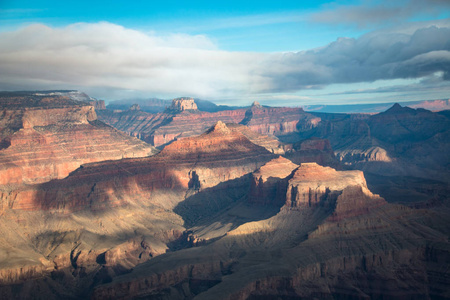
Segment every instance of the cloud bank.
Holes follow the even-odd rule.
[[[411,18],[426,14],[429,14],[437,16],[442,12],[450,9],[450,2],[446,0],[361,0],[359,4],[355,5],[338,5],[337,2],[332,4],[328,4],[324,6],[325,10],[311,15],[310,17],[312,21],[323,23],[336,24],[355,25],[359,27],[367,27],[371,25],[377,25],[389,23],[395,23],[402,22]]]
[[[74,88],[113,97],[123,91],[135,91],[154,96],[167,97],[186,95],[201,97],[241,96],[262,93],[283,93],[323,87],[334,83],[347,83],[370,82],[382,79],[419,78],[441,74],[440,80],[450,80],[450,24],[418,28],[408,34],[403,31],[387,30],[366,34],[357,39],[341,38],[319,49],[293,53],[258,53],[221,51],[207,36],[173,35],[162,37],[109,23],[80,23],[61,28],[53,28],[38,23],[13,31],[0,33],[0,90]]]

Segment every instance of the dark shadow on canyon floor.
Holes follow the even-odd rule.
[[[372,192],[378,194],[389,202],[392,203],[397,203],[417,208],[428,208],[445,205],[450,193],[450,187],[444,182],[431,179],[427,179],[409,176],[382,176],[382,175],[365,172],[364,174],[369,188]]]
[[[214,187],[201,190],[192,189],[187,193],[185,201],[180,202],[173,211],[182,217],[188,230],[181,239],[186,240],[188,234],[192,234],[192,229],[203,232],[212,231],[223,232],[223,234],[217,234],[219,238],[228,231],[248,222],[257,221],[267,219],[277,214],[280,210],[283,203],[276,205],[257,205],[248,203],[248,196],[250,188],[251,175],[245,175],[239,178],[221,183]],[[209,242],[217,239],[217,237],[209,240]],[[179,249],[180,245],[174,247]],[[223,227],[223,230],[217,229]]]

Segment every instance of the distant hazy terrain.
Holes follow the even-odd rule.
[[[391,102],[389,103],[358,104],[338,105],[306,105],[302,107],[307,111],[313,112],[343,113],[376,113],[381,112],[386,110],[395,104],[395,102]],[[450,100],[443,100],[424,100],[418,101],[398,102],[403,106],[407,106],[413,108],[422,108],[434,111],[450,110]]]
[[[393,106],[396,102],[389,102],[387,103],[355,104],[341,105],[324,105],[320,104],[314,105],[305,105],[301,106],[305,111],[314,112],[339,113],[376,113],[384,111]],[[113,100],[108,103],[107,108],[113,110],[128,110],[132,104],[138,104],[143,112],[156,113],[162,112],[171,105],[172,100],[153,98],[130,98],[132,99]],[[398,102],[403,106],[407,106],[413,108],[422,108],[434,111],[450,110],[450,100],[446,99],[440,99],[436,100],[424,100],[416,101]],[[199,110],[207,112],[215,112],[227,110],[232,110],[247,107],[245,106],[239,106],[217,105],[212,101],[197,99],[195,99]]]

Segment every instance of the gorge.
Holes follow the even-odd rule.
[[[210,112],[200,111],[193,98],[177,98],[163,113],[146,113],[136,105],[126,111],[114,111],[79,93],[22,93],[0,94],[0,296],[6,299],[34,298],[39,299],[402,299],[444,299],[449,297],[450,272],[446,266],[450,263],[448,182],[450,121],[447,114],[397,106],[375,115],[309,113],[300,108],[266,107],[256,103],[247,108]]]

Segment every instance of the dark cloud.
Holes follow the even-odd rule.
[[[420,93],[424,94],[432,92],[443,92],[450,93],[450,86],[449,82],[445,80],[444,74],[437,74],[425,78],[416,83],[412,83],[400,85],[382,86],[384,87],[353,90],[348,90],[343,92],[322,94],[322,96],[329,96],[361,94],[381,94],[392,93],[397,94],[402,93],[403,95],[413,93],[419,94]]]
[[[418,78],[427,76],[436,72],[442,72],[447,75],[450,70],[450,28],[431,27],[417,30],[413,35],[393,33],[370,34],[357,39],[342,38],[321,49],[285,55],[278,58],[271,63],[278,71],[274,73],[269,71],[263,75],[272,78],[274,90],[285,91],[293,91],[303,89],[308,87],[340,83],[372,82],[378,80],[383,80],[405,78]]]
[[[331,5],[325,5],[325,10],[311,15],[310,20],[321,23],[355,25],[359,27],[367,27],[371,25],[376,25],[390,23],[397,23],[402,22],[416,16],[429,15],[436,16],[450,8],[450,1],[446,0],[384,0],[380,1],[368,0],[363,0],[357,5],[339,5],[335,3]]]

